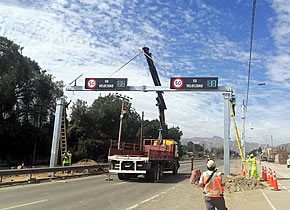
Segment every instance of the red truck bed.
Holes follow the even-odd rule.
[[[168,140],[146,139],[145,138],[143,148],[142,146],[140,150],[140,146],[136,144],[131,144],[123,142],[120,145],[120,149],[117,148],[117,142],[112,142],[109,151],[109,156],[116,156],[137,157],[148,157],[150,161],[151,160],[173,160],[174,155],[173,157],[174,152],[173,145],[167,145],[163,143],[170,140]]]

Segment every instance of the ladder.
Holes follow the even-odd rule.
[[[62,155],[67,152],[67,133],[66,116],[66,107],[64,104],[63,108],[63,112],[61,124],[60,137],[60,145],[61,159],[62,161]]]

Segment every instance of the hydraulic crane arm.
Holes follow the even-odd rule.
[[[156,101],[157,99],[157,104],[159,112],[160,126],[159,138],[162,138],[162,133],[163,135],[166,130],[165,117],[164,110],[168,109],[167,108],[163,97],[163,91],[156,91],[157,95]],[[151,59],[152,57],[151,53],[149,52],[149,48],[144,46],[143,51],[146,55],[145,55],[149,68],[153,81],[155,86],[161,86],[161,84],[156,68],[155,68],[153,60]]]

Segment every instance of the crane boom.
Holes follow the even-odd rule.
[[[163,91],[156,91],[157,95],[157,99],[156,97],[157,102],[156,106],[158,106],[159,113],[160,127],[159,136],[158,138],[162,139],[162,137],[166,131],[167,129],[165,121],[165,115],[164,110],[168,109],[167,108],[163,97]],[[146,54],[145,57],[147,61],[152,78],[155,86],[161,86],[161,83],[159,78],[158,73],[155,67],[153,60],[151,59],[152,57],[151,53],[149,52],[149,48],[144,46],[143,51]]]

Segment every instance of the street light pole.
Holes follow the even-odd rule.
[[[116,96],[122,99],[122,104],[121,108],[120,121],[119,131],[118,142],[118,147],[117,145],[118,150],[120,149],[120,145],[121,139],[122,128],[124,113],[125,113],[124,110],[125,102],[127,101],[128,103],[129,99],[133,99],[129,97],[116,94]]]
[[[124,117],[123,112],[125,100],[122,100],[122,105],[120,119],[119,133],[118,140],[118,151],[120,148],[121,134],[122,129],[123,115]]]

